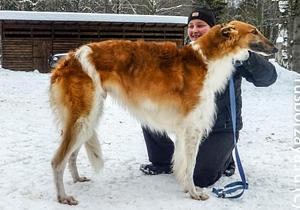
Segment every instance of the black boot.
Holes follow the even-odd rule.
[[[140,169],[144,174],[149,175],[167,174],[171,174],[172,173],[172,169],[170,164],[162,164],[164,165],[158,164],[141,164]]]
[[[230,161],[228,165],[223,173],[224,175],[228,177],[233,175],[235,172],[235,168],[236,168],[234,160],[232,156],[232,154],[229,159],[229,161]]]

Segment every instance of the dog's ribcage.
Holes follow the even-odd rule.
[[[179,129],[193,127],[198,127],[203,131],[209,132],[214,122],[214,116],[216,111],[215,106],[215,94],[223,90],[228,81],[228,79],[234,70],[235,69],[232,64],[232,55],[218,60],[212,61],[208,61],[208,69],[203,86],[199,94],[200,98],[199,103],[194,109],[184,116],[179,112],[177,107],[175,107],[160,104],[148,98],[142,98],[137,103],[133,103],[123,94],[121,89],[117,86],[108,87],[108,93],[122,106],[126,109],[134,116],[144,124],[155,130],[162,131],[166,131],[176,133]],[[88,47],[82,47],[77,54],[79,60],[82,64],[84,71],[97,83],[101,81],[95,79],[95,72],[97,75],[97,71],[94,66],[85,59],[90,50]],[[102,84],[96,84],[97,87]],[[103,92],[102,87],[100,92]]]

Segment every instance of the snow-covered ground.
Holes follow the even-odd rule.
[[[105,112],[97,131],[102,144],[105,162],[104,170],[98,175],[94,175],[83,148],[80,152],[78,162],[80,173],[92,178],[91,182],[73,184],[68,169],[65,173],[65,185],[67,193],[74,195],[79,201],[79,205],[71,207],[57,203],[50,163],[51,158],[59,143],[59,132],[54,124],[48,101],[49,74],[42,74],[35,72],[17,72],[0,69],[0,208],[2,210],[26,209],[30,210],[53,209],[59,210],[70,209],[87,209],[91,210],[100,209],[118,209],[126,210],[141,209],[145,210],[150,209],[184,210],[191,209],[243,209],[252,210],[262,209],[267,210],[292,209],[296,199],[299,193],[295,182],[296,172],[294,168],[294,162],[300,159],[300,153],[293,149],[293,86],[295,78],[300,78],[298,74],[286,70],[275,64],[278,72],[278,81],[269,88],[257,88],[244,80],[243,85],[243,111],[244,127],[241,132],[239,144],[241,156],[250,186],[242,198],[234,200],[217,199],[211,192],[211,188],[206,189],[211,198],[206,201],[197,201],[190,199],[188,195],[183,192],[173,175],[145,176],[139,170],[139,165],[148,161],[145,145],[139,123],[109,98],[106,103]],[[240,180],[237,174],[231,178],[223,177],[213,186],[220,187],[233,181]]]

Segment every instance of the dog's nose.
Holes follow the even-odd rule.
[[[278,50],[275,46],[272,51],[272,53],[277,53],[278,51]]]

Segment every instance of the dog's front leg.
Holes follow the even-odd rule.
[[[202,189],[202,188],[197,187],[196,189],[193,179],[193,175],[196,161],[196,159],[198,152],[199,145],[203,136],[204,132],[202,130],[195,128],[188,128],[190,129],[186,129],[184,137],[185,151],[185,156],[187,165],[186,166],[186,173],[184,181],[184,189],[189,192],[190,196],[194,199],[199,200],[204,200],[208,199],[208,195],[205,194]]]

